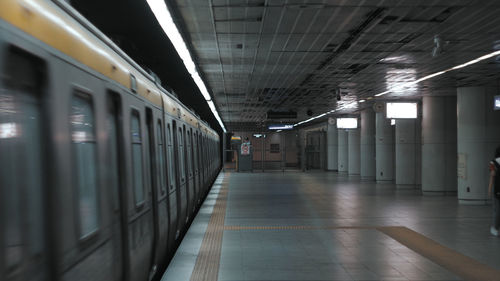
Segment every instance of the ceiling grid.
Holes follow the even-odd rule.
[[[298,111],[298,119],[282,121],[296,122],[309,118],[306,113],[309,109],[315,114],[350,105],[339,113],[350,113],[370,103],[358,104],[358,100],[370,98],[375,94],[389,90],[394,90],[383,99],[417,98],[423,95],[453,94],[456,86],[498,79],[498,65],[494,62],[480,62],[481,67],[472,67],[399,89],[401,85],[491,52],[495,47],[495,36],[500,33],[500,3],[482,0],[405,0],[401,1],[391,0],[368,1],[354,0],[211,0],[209,10],[205,0],[175,0],[192,42],[193,51],[217,105],[221,110],[221,116],[230,130],[239,130],[243,126],[257,128],[266,122],[266,113],[271,110],[282,111]],[[443,52],[434,58],[431,54],[436,34],[442,40]],[[335,100],[337,89],[342,89],[342,101]]]

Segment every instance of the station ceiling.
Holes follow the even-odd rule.
[[[430,79],[412,86],[397,89],[400,85],[463,63],[500,49],[500,1],[441,0],[437,1],[419,0],[365,0],[288,1],[284,0],[167,0],[204,78],[214,97],[222,118],[229,130],[256,130],[266,123],[279,123],[265,119],[267,111],[298,111],[298,118],[290,120],[279,120],[288,123],[295,123],[309,118],[312,110],[312,116],[348,105],[341,113],[355,112],[363,107],[371,106],[375,100],[400,99],[416,99],[424,95],[455,95],[457,86],[478,85],[500,82],[500,58],[493,58],[477,64]],[[393,92],[378,98],[373,96],[391,88]],[[339,102],[336,98],[336,92],[339,88],[343,96]],[[440,46],[433,57],[436,36]],[[356,102],[366,98],[365,104]]]
[[[212,94],[221,116],[229,131],[251,130],[259,131],[269,123],[295,123],[337,108],[345,108],[334,114],[353,113],[378,101],[393,99],[417,99],[424,95],[455,95],[457,86],[500,84],[500,58],[494,58],[406,87],[399,86],[430,74],[455,66],[500,49],[500,1],[446,0],[302,0],[166,0],[204,80]],[[182,102],[189,105],[214,127],[218,126],[209,109],[168,39],[159,26],[145,0],[71,0],[71,4],[114,41],[135,60],[160,76],[164,85],[174,89]],[[271,111],[296,111],[299,115],[295,119],[267,120],[266,112]],[[437,55],[432,55],[437,35],[441,46]],[[381,97],[373,96],[388,90],[393,92]],[[338,89],[342,92],[340,102],[335,98]]]

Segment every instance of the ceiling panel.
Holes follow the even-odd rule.
[[[221,112],[221,116],[231,130],[265,124],[267,110],[297,110],[299,116],[296,121],[308,118],[305,112],[309,109],[318,114],[345,104],[356,104],[345,113],[360,109],[356,101],[390,89],[394,91],[383,99],[414,99],[426,95],[446,95],[455,94],[455,86],[494,83],[499,79],[500,68],[495,59],[400,90],[400,85],[453,66],[500,48],[500,1],[446,0],[435,1],[421,0],[390,1],[332,0],[321,1],[297,0],[172,0],[177,6],[180,16],[184,21],[184,36],[190,40],[193,54]],[[431,56],[435,35],[439,37],[443,51],[437,56]],[[335,98],[335,91],[338,87],[347,93],[339,103]],[[362,106],[371,106],[369,101]]]

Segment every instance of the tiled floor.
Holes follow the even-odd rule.
[[[240,280],[458,280],[452,269],[448,270],[410,249],[375,228],[383,226],[405,226],[445,246],[500,271],[500,239],[489,235],[490,206],[469,206],[459,205],[455,197],[422,197],[418,190],[398,190],[393,184],[376,184],[371,181],[362,181],[357,177],[324,172],[305,173],[299,172],[279,173],[230,173],[229,188],[218,279],[235,281]],[[210,212],[210,202],[216,198],[216,187],[196,220],[162,280],[189,280],[191,263],[196,262],[196,249],[202,238],[203,226]]]

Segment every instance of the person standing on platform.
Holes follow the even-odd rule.
[[[493,218],[492,225],[490,229],[491,234],[498,237],[498,233],[500,225],[500,145],[495,152],[495,157],[490,163],[490,176],[488,192],[489,196],[492,197],[493,213]]]

